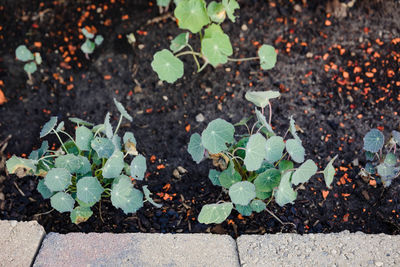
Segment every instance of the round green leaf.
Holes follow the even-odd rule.
[[[227,149],[226,143],[230,143],[234,142],[234,126],[230,123],[222,119],[217,119],[210,122],[207,127],[202,133],[202,142],[204,147],[212,154],[216,154]]]
[[[267,131],[273,134],[274,134],[274,132],[270,124],[268,123],[267,122],[265,117],[256,107],[255,111],[258,122],[262,125],[258,127],[265,127]]]
[[[369,163],[366,163],[365,168],[364,168],[366,172],[368,172],[370,174],[375,174],[376,172],[375,168],[371,162],[367,162]]]
[[[213,169],[211,169],[209,170],[209,174],[208,176],[211,181],[213,185],[220,186],[221,186],[221,184],[219,180],[219,175],[220,177],[221,172],[218,171]]]
[[[34,56],[30,51],[25,45],[22,45],[18,46],[15,52],[16,56],[17,59],[22,61],[25,62],[29,61],[34,59]]]
[[[218,224],[223,222],[230,215],[231,211],[233,208],[233,204],[229,202],[228,203],[216,204],[212,204],[204,205],[198,217],[198,220],[200,223],[209,224],[213,223]]]
[[[234,184],[229,188],[229,195],[233,203],[245,206],[249,204],[251,200],[255,198],[256,197],[255,186],[253,183],[246,181],[242,181]]]
[[[187,151],[191,155],[193,160],[197,163],[199,163],[204,157],[205,149],[203,145],[202,144],[201,136],[197,133],[196,133],[191,136]]]
[[[372,129],[366,134],[363,140],[364,142],[364,150],[374,153],[378,152],[383,146],[384,142],[384,136],[381,131],[380,131],[377,129]]]
[[[227,189],[228,189],[234,184],[242,180],[242,178],[240,174],[235,170],[232,162],[230,162],[227,169],[222,172],[221,173],[219,176],[219,181],[220,185]]]
[[[161,208],[162,206],[162,204],[159,204],[155,202],[154,201],[150,196],[151,192],[149,190],[147,185],[146,185],[142,187],[143,189],[144,194],[147,201],[157,208]]]
[[[398,145],[400,146],[400,132],[393,130],[392,132],[392,136],[395,141],[397,144]]]
[[[224,21],[226,17],[226,12],[222,3],[218,3],[214,1],[213,1],[209,3],[207,9],[207,13],[211,20],[217,23],[220,23]]]
[[[260,59],[260,64],[262,69],[267,70],[272,69],[275,65],[277,61],[277,54],[274,47],[270,45],[265,45],[264,43],[258,51],[258,55]]]
[[[117,182],[113,184],[113,188],[111,194],[111,200],[113,205],[117,208],[121,208],[124,212],[126,214],[135,212],[143,206],[143,193],[138,190],[134,188],[131,182],[129,177],[123,175]]]
[[[56,192],[57,191],[62,191],[68,187],[71,183],[71,174],[66,169],[62,168],[52,168],[47,174],[44,179],[44,182],[47,187],[52,191]]]
[[[87,203],[83,201],[79,200],[81,199],[76,198],[76,200],[80,207],[87,208],[89,208],[95,205],[97,202],[93,202]]]
[[[36,52],[34,54],[36,64],[39,65],[42,63],[42,59],[40,53]]]
[[[157,0],[157,6],[162,7],[168,7],[171,1],[172,0]]]
[[[281,162],[280,160],[278,167],[279,165],[279,169],[281,173],[285,172],[286,170],[293,169],[294,167],[294,165],[292,161],[286,160],[282,160]]]
[[[250,207],[252,208],[252,211],[259,213],[266,209],[266,204],[261,200],[255,199],[250,203]]]
[[[207,59],[210,64],[215,67],[220,64],[223,64],[227,62],[227,57],[233,54],[233,51],[231,43],[229,39],[229,36],[223,33],[215,33],[209,38],[203,38],[201,45],[201,52]]]
[[[203,26],[207,25],[210,21],[208,15],[207,16],[206,4],[204,0],[184,0],[179,2],[174,12],[175,17],[178,19],[178,24],[181,29],[189,29],[192,33],[196,33],[201,30]]]
[[[81,127],[76,128],[76,144],[78,148],[82,151],[89,151],[90,149],[90,145],[91,141],[93,138],[93,133],[89,129],[84,126],[79,126]]]
[[[176,53],[180,51],[187,46],[189,38],[189,32],[185,32],[180,34],[171,41],[170,50],[174,51],[172,52],[175,53]]]
[[[52,116],[48,122],[44,125],[40,133],[40,138],[42,138],[47,135],[53,130],[57,123],[57,118],[56,116]]]
[[[99,201],[104,190],[100,183],[96,177],[85,177],[83,178],[82,178],[78,181],[76,186],[77,190],[77,197],[82,201],[86,203],[97,202]]]
[[[282,207],[283,206],[289,203],[293,203],[293,202],[297,197],[297,192],[293,190],[292,185],[290,181],[290,178],[293,172],[286,172],[282,177],[278,188],[275,192],[275,199],[276,203]]]
[[[8,159],[6,163],[7,171],[12,174],[14,174],[19,168],[23,168],[28,173],[33,174],[36,170],[36,165],[34,160],[17,157],[18,156],[13,155],[10,159]]]
[[[159,79],[163,81],[164,80],[170,83],[174,83],[175,81],[183,76],[184,70],[183,62],[178,58],[172,54],[169,50],[164,49],[155,53],[151,65],[153,69],[158,75]]]
[[[302,143],[301,139],[299,137],[296,132],[297,130],[296,131],[295,120],[294,121],[293,116],[291,116],[290,119],[290,125],[289,130],[292,135],[296,141],[297,140],[300,143]]]
[[[80,158],[79,157],[72,154],[66,154],[68,155],[63,155],[56,158],[55,163],[55,167],[59,168],[63,168],[67,170],[71,173],[77,173],[79,170],[83,165]]]
[[[81,28],[82,33],[86,38],[90,39],[94,38],[94,34],[89,32],[86,28]]]
[[[335,173],[335,168],[333,166],[333,162],[336,160],[337,156],[337,154],[328,164],[324,170],[323,172],[324,176],[325,183],[328,188],[331,184],[333,180]]]
[[[77,206],[79,207],[74,208],[70,215],[71,220],[74,224],[78,224],[84,222],[85,222],[91,217],[93,213],[89,207],[83,207]]]
[[[85,39],[87,40],[81,45],[81,49],[85,54],[89,54],[93,53],[93,52],[95,48],[95,43],[89,40],[90,39]]]
[[[270,100],[276,98],[280,96],[280,93],[277,91],[247,91],[245,95],[246,100],[247,100],[259,107],[264,108],[269,104]]]
[[[123,142],[125,145],[129,142],[134,144],[135,146],[137,143],[133,133],[131,132],[125,132],[124,136],[123,137]]]
[[[268,192],[262,192],[257,190],[257,187],[256,190],[256,197],[259,199],[264,200],[271,197],[272,195],[272,191]]]
[[[245,166],[248,171],[252,171],[256,170],[260,168],[265,156],[266,152],[266,147],[267,141],[261,133],[257,133],[255,134],[250,136],[249,140],[246,147],[246,155],[244,161]]]
[[[83,175],[90,174],[91,177],[91,165],[88,159],[89,158],[83,157],[85,156],[78,155],[78,157],[80,160],[80,167],[77,171],[77,174]]]
[[[294,173],[291,181],[293,185],[298,185],[298,184],[307,182],[313,175],[317,172],[318,168],[314,161],[310,159],[309,159],[300,166]]]
[[[250,206],[251,205],[241,206],[243,205],[236,204],[235,207],[238,212],[243,216],[251,216],[253,210],[252,209]]]
[[[41,179],[38,184],[37,187],[38,192],[42,195],[43,199],[47,199],[51,197],[53,194],[53,193],[44,183],[44,179]]]
[[[389,165],[385,163],[382,163],[377,166],[377,173],[383,178],[393,178],[395,175],[394,167]]]
[[[113,99],[116,106],[121,115],[127,119],[132,122],[133,118],[128,113],[126,110],[123,105],[114,98],[115,99]]]
[[[384,163],[387,164],[388,166],[392,166],[394,167],[397,163],[397,158],[394,153],[389,153],[385,156]]]
[[[102,174],[104,178],[114,178],[120,175],[122,170],[124,167],[124,154],[120,151],[115,151],[112,156],[108,159],[102,170]]]
[[[104,40],[103,36],[101,35],[97,35],[95,38],[94,42],[97,46],[101,45]]]
[[[264,161],[261,166],[260,168],[255,171],[256,174],[260,174],[264,172],[269,169],[273,169],[274,167],[274,165],[268,162]]]
[[[282,137],[278,136],[271,136],[266,142],[266,154],[265,158],[268,162],[273,163],[277,161],[282,158],[284,147],[285,149],[285,144]]]
[[[131,172],[131,176],[138,180],[143,180],[147,168],[146,163],[146,159],[144,156],[140,155],[137,155],[132,161],[130,165]]]
[[[114,150],[114,146],[111,140],[110,140],[106,138],[97,137],[91,141],[91,147],[95,150],[99,157],[100,158],[108,158],[113,154]]]
[[[269,169],[264,172],[258,175],[256,179],[254,180],[254,184],[256,188],[257,191],[264,192],[269,192],[273,191],[273,189],[279,185],[281,177],[281,174],[279,170],[275,169]]]
[[[88,127],[93,126],[93,123],[88,122],[78,118],[72,117],[74,118],[69,118],[70,121],[79,125],[90,126]]]
[[[295,162],[300,163],[304,162],[305,150],[303,146],[297,140],[293,139],[290,139],[286,141],[286,149],[289,154]]]
[[[69,194],[62,192],[58,192],[58,193],[54,195],[50,198],[51,206],[59,212],[61,213],[66,212],[70,212],[72,211],[74,207],[75,201]]]

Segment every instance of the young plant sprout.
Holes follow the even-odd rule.
[[[121,115],[117,126],[114,131],[110,121],[110,113],[106,114],[104,124],[96,125],[77,118],[68,119],[77,125],[74,138],[63,130],[64,126],[63,121],[57,125],[57,117],[52,117],[43,127],[40,134],[40,139],[50,134],[54,134],[60,142],[60,148],[56,151],[50,150],[48,142],[44,141],[39,149],[31,152],[28,159],[13,156],[6,163],[8,173],[14,173],[20,176],[31,175],[44,177],[38,183],[37,189],[45,199],[50,198],[51,207],[60,212],[71,212],[70,217],[73,223],[78,224],[89,219],[93,213],[91,207],[105,197],[111,199],[111,203],[117,208],[121,208],[126,214],[135,212],[143,206],[144,199],[158,208],[162,206],[154,202],[150,197],[150,192],[146,186],[142,186],[143,192],[135,188],[131,180],[143,180],[147,169],[145,157],[139,154],[136,148],[136,140],[132,132],[126,132],[122,139],[117,133],[124,118],[132,122],[131,117],[120,103],[114,99],[115,104]],[[124,159],[132,157],[130,164],[126,163]],[[61,135],[67,136],[67,140],[62,140]]]
[[[364,144],[363,149],[364,147],[367,162],[364,168],[362,168],[359,174],[366,182],[370,182],[369,181],[372,176],[377,175],[381,178],[376,177],[378,181],[382,182],[385,187],[390,185],[392,181],[396,178],[400,176],[400,167],[398,155],[399,153],[397,146],[400,146],[400,132],[394,130],[391,137],[384,147],[384,135],[380,130],[376,129],[371,129],[365,136],[363,140]],[[383,151],[385,147],[385,152]]]
[[[39,65],[42,63],[42,59],[40,53],[38,52],[32,53],[25,45],[22,45],[18,46],[15,52],[16,56],[17,59],[24,62],[28,62],[24,65],[24,69],[27,74],[29,79],[29,83],[32,84],[33,82],[32,75],[37,69],[37,65]]]
[[[270,100],[279,97],[281,93],[274,91],[266,91],[260,92],[250,91],[246,93],[245,98],[257,106],[255,110],[256,120],[251,127],[247,124],[252,118],[246,118],[234,125],[222,119],[218,119],[211,121],[201,135],[196,133],[191,136],[187,151],[198,164],[206,157],[211,158],[218,169],[210,169],[209,178],[214,185],[219,186],[228,190],[231,201],[203,206],[198,218],[199,222],[208,224],[213,223],[221,223],[228,217],[234,207],[243,216],[249,216],[254,212],[260,213],[264,210],[272,214],[266,207],[273,199],[278,205],[283,206],[296,200],[298,190],[293,188],[308,181],[314,174],[323,173],[326,186],[330,186],[333,180],[335,172],[333,165],[337,155],[330,161],[324,170],[318,172],[318,167],[312,159],[305,160],[305,150],[297,133],[294,119],[290,117],[290,126],[284,137],[277,135],[271,125],[271,105]],[[248,132],[243,135],[237,135],[239,139],[235,139],[235,127],[245,126]],[[266,116],[265,107],[268,107],[268,116]],[[288,132],[292,137],[287,139]],[[300,164],[299,168],[294,166]]]
[[[189,43],[190,32],[181,33],[173,39],[170,46],[170,50],[164,49],[155,53],[151,66],[158,75],[159,79],[172,83],[183,76],[184,70],[183,62],[179,57],[187,55],[192,56],[197,66],[197,72],[200,72],[209,64],[215,67],[221,64],[225,64],[229,61],[236,61],[259,60],[262,69],[268,70],[274,67],[276,63],[277,57],[275,49],[269,45],[262,45],[258,51],[257,57],[235,59],[230,57],[233,53],[232,46],[228,35],[224,33],[220,25],[226,18],[234,22],[236,17],[233,12],[240,7],[235,0],[223,0],[219,3],[212,1],[206,6],[205,0],[181,0],[177,5],[174,12],[179,28],[189,31],[194,34],[199,34],[201,45],[201,50],[197,53]],[[200,58],[204,63],[200,65]]]
[[[162,14],[168,12],[170,4],[171,4],[172,0],[157,0],[157,5],[159,8],[159,13]],[[176,5],[182,0],[174,0],[175,5]]]
[[[81,45],[81,49],[85,54],[85,56],[88,60],[89,58],[89,54],[93,53],[95,49],[96,46],[100,46],[104,40],[103,36],[101,35],[96,35],[90,32],[85,28],[83,28],[81,29],[82,33],[86,38],[85,42]]]

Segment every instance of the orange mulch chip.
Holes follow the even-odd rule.
[[[326,199],[330,192],[327,190],[322,190],[321,193],[322,191],[322,195],[325,201],[325,199]]]
[[[186,132],[189,132],[191,128],[191,126],[189,123],[185,128]]]
[[[110,75],[104,75],[104,80],[111,80],[112,76]]]
[[[7,100],[2,90],[0,88],[0,105],[1,105],[7,102]]]

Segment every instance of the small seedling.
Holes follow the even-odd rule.
[[[70,217],[73,223],[78,224],[87,220],[93,214],[91,207],[104,197],[111,198],[111,203],[117,208],[121,208],[126,214],[135,212],[143,206],[144,199],[157,207],[161,207],[150,198],[150,192],[145,185],[142,192],[134,187],[132,180],[143,180],[146,172],[146,158],[138,153],[136,146],[136,140],[132,132],[126,132],[122,139],[117,134],[123,118],[133,121],[121,103],[113,99],[121,115],[117,126],[114,132],[110,120],[110,113],[106,115],[104,124],[96,125],[77,118],[68,119],[77,125],[74,138],[63,130],[64,126],[63,121],[57,125],[57,117],[53,117],[43,127],[40,134],[40,139],[52,133],[57,137],[62,146],[57,150],[50,150],[48,142],[44,141],[39,149],[32,152],[27,159],[14,156],[9,159],[6,164],[9,173],[14,173],[19,176],[32,175],[43,177],[38,184],[37,189],[45,199],[50,199],[51,207],[60,212],[71,212]],[[124,162],[127,157],[133,157],[130,164]],[[69,140],[62,141],[61,134],[65,135]]]
[[[228,35],[224,33],[220,25],[227,18],[235,23],[234,11],[240,8],[236,0],[223,0],[219,3],[212,1],[207,6],[205,0],[181,0],[177,5],[174,12],[179,28],[189,31],[194,34],[199,34],[201,48],[199,52],[194,51],[193,47],[189,43],[190,36],[189,32],[182,33],[173,39],[170,46],[170,50],[164,49],[155,53],[151,66],[158,75],[159,79],[172,83],[183,76],[184,70],[183,61],[178,58],[185,55],[192,55],[197,66],[197,72],[200,72],[209,64],[215,67],[221,64],[225,64],[229,61],[236,61],[259,60],[262,69],[268,70],[274,67],[276,63],[277,57],[275,49],[269,45],[262,45],[258,51],[257,57],[235,59],[230,57],[233,53],[233,49]],[[199,58],[204,62],[202,66],[200,66]]]
[[[162,14],[168,12],[170,4],[171,4],[172,0],[157,0],[157,5],[159,8],[159,13]],[[176,5],[182,0],[174,0],[175,5]]]
[[[394,130],[391,137],[384,147],[385,139],[383,133],[377,129],[371,129],[365,136],[363,140],[364,144],[363,148],[366,152],[365,153],[367,162],[364,168],[362,168],[359,174],[367,183],[371,177],[375,177],[378,181],[382,182],[385,187],[389,186],[394,179],[400,176],[400,166],[399,162],[397,145],[400,147],[400,132]]]
[[[32,85],[33,82],[32,75],[37,69],[37,65],[39,65],[42,63],[42,59],[40,53],[38,52],[32,53],[25,45],[21,45],[19,46],[18,46],[15,52],[16,56],[17,59],[24,62],[28,62],[24,65],[24,69],[27,74],[28,74],[29,81]]]
[[[305,183],[314,175],[318,173],[323,173],[326,186],[330,186],[334,178],[335,170],[333,166],[336,156],[330,161],[324,170],[318,172],[318,167],[312,159],[305,160],[305,150],[297,133],[294,119],[290,117],[290,126],[284,137],[277,135],[271,125],[272,110],[270,100],[279,97],[280,93],[275,91],[253,92],[246,92],[245,98],[257,106],[255,110],[256,120],[252,127],[247,124],[252,118],[246,118],[234,125],[222,119],[218,119],[211,121],[201,135],[196,133],[191,136],[187,151],[198,164],[206,157],[212,158],[214,164],[219,170],[213,169],[209,170],[209,178],[214,185],[222,187],[228,191],[231,201],[218,204],[204,205],[198,217],[199,222],[208,224],[213,223],[221,223],[228,217],[234,207],[243,216],[249,216],[254,212],[258,213],[267,210],[267,205],[274,199],[278,205],[283,206],[296,200],[298,191],[292,187]],[[237,135],[238,141],[235,137],[235,127],[245,126],[248,132],[243,135]],[[269,108],[268,120],[265,114],[265,107]],[[293,138],[284,140],[289,132]],[[296,168],[295,164],[302,164]]]
[[[85,28],[83,28],[81,29],[82,33],[86,38],[85,42],[81,45],[81,49],[85,54],[85,56],[88,60],[89,58],[89,54],[93,53],[94,51],[96,46],[100,46],[104,40],[103,36],[101,35],[96,35],[90,32]]]

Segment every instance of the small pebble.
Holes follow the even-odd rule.
[[[168,101],[168,97],[166,96],[161,97],[166,101]]]
[[[178,170],[176,169],[174,169],[172,174],[173,174],[174,177],[178,179],[182,178],[181,177],[181,176]]]
[[[4,201],[5,199],[5,197],[4,193],[0,192],[0,200]]]
[[[179,172],[179,173],[183,174],[188,172],[186,169],[181,166],[178,166],[177,169]]]
[[[306,57],[308,58],[312,58],[314,56],[313,53],[309,52],[307,52]]]
[[[241,27],[242,31],[247,31],[248,29],[247,25],[245,24],[244,23]]]
[[[139,44],[138,47],[140,50],[144,49],[145,47],[145,45],[143,44]]]
[[[204,115],[201,113],[199,113],[195,118],[197,122],[203,122],[205,119]]]
[[[383,266],[383,262],[375,262],[375,265],[378,266]]]

